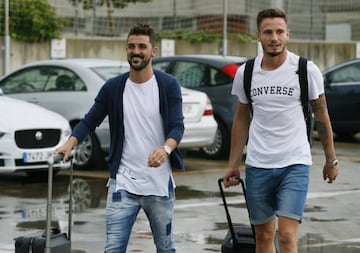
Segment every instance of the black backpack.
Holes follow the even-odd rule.
[[[308,90],[307,66],[307,59],[300,56],[299,60],[297,73],[299,77],[299,80],[301,92],[301,103],[303,108],[304,118],[306,122],[308,139],[310,146],[312,146],[313,140],[313,130],[314,124],[313,115],[309,99]],[[250,95],[251,83],[254,64],[255,58],[253,58],[248,60],[245,64],[244,77],[244,87],[245,93],[251,106],[252,101]]]

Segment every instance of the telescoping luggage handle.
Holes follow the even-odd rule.
[[[51,229],[52,213],[51,215],[52,209],[52,196],[53,174],[53,166],[54,164],[59,162],[64,158],[64,154],[55,154],[51,156],[50,156],[47,162],[49,167],[48,176],[48,194],[47,201],[46,228],[45,252],[46,253],[50,253],[51,251],[51,247],[50,243],[51,237]],[[72,152],[69,158],[70,162],[70,177],[69,182],[70,180],[69,191],[69,203],[68,228],[68,240],[71,241],[71,237],[72,215],[72,194],[73,188],[72,184],[73,178],[73,154]]]
[[[218,181],[220,192],[224,206],[225,211],[227,220],[229,227],[229,228],[234,244],[237,244],[237,239],[234,228],[231,218],[224,192],[223,185],[223,178],[219,178]],[[249,219],[250,220],[249,212],[247,206],[247,201],[245,184],[242,178],[238,177],[237,178],[238,179],[242,187],[242,190],[244,195],[246,207],[248,213]],[[253,226],[250,222],[253,235],[255,235],[255,231]]]

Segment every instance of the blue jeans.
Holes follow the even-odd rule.
[[[109,184],[108,191],[106,209],[106,238],[105,253],[125,253],[128,243],[132,228],[135,222],[137,216],[141,208],[143,209],[149,221],[153,236],[155,245],[158,253],[172,253],[176,252],[175,247],[172,230],[173,212],[175,198],[175,194],[171,179],[169,179],[169,197],[135,195],[123,190],[115,192],[116,180],[111,179]]]
[[[257,225],[268,223],[277,216],[285,217],[297,220],[301,223],[304,210],[309,181],[309,166],[297,164],[283,168],[264,169],[246,166],[246,174],[247,202],[251,223]]]

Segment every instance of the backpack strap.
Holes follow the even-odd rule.
[[[309,105],[308,85],[307,70],[307,59],[300,56],[299,58],[298,69],[298,74],[301,92],[301,101],[304,111],[304,115],[306,115],[305,112],[307,112],[307,108]]]
[[[303,109],[304,118],[306,123],[307,129],[307,133],[308,139],[310,146],[312,146],[313,138],[313,128],[314,124],[311,107],[310,104],[308,87],[307,68],[307,59],[300,56],[299,58],[298,69],[299,82],[301,91],[301,95],[300,96],[301,102]]]
[[[247,60],[245,64],[244,75],[243,80],[244,84],[244,88],[245,92],[250,105],[252,102],[252,100],[250,94],[252,77],[254,65],[255,58],[250,58],[252,59]]]

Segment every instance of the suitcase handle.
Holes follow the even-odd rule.
[[[46,228],[45,249],[45,253],[49,253],[51,252],[50,243],[51,235],[52,207],[52,197],[53,175],[53,166],[54,164],[59,162],[63,159],[64,155],[60,153],[56,153],[49,157],[48,162],[49,169],[48,172],[48,194],[47,203],[46,224]],[[73,188],[72,190],[73,172],[73,158],[74,156],[72,151],[69,158],[70,162],[70,182],[69,205],[68,228],[68,240],[72,241],[71,240],[71,236],[72,216],[72,194]]]
[[[61,161],[62,159],[63,161],[64,156],[65,155],[61,153],[57,153],[49,157],[48,162],[47,160],[48,165],[52,165]],[[69,157],[69,160],[72,160],[73,156],[73,153],[71,153]]]
[[[229,227],[229,228],[234,244],[234,246],[237,242],[236,236],[234,228],[230,214],[225,196],[224,190],[223,187],[223,178],[219,178],[218,181],[220,192],[224,206],[225,211],[227,220]],[[244,180],[240,177],[236,177],[236,178],[240,183],[242,187],[242,190],[244,195],[247,212],[248,212],[249,220],[250,221],[250,217],[248,208],[247,207],[247,200],[245,184]],[[250,222],[252,231],[255,239],[255,232],[253,224]]]

